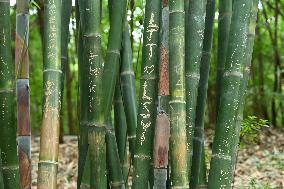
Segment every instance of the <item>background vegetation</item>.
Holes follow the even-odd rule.
[[[284,0],[262,0],[259,4],[259,11],[257,19],[256,36],[252,64],[251,77],[247,94],[244,118],[250,120],[249,116],[255,116],[259,119],[268,120],[268,124],[278,128],[284,126],[284,100],[283,87],[284,73],[283,68],[284,40]],[[30,38],[29,43],[30,65],[31,110],[31,126],[34,134],[39,134],[42,118],[42,69],[43,65],[42,50],[43,18],[43,0],[37,0],[30,5]],[[65,85],[66,91],[63,102],[63,109],[64,115],[62,120],[65,134],[77,134],[78,130],[77,109],[78,73],[78,61],[76,55],[76,44],[75,37],[76,33],[75,10],[73,10],[70,25],[70,32],[71,34],[69,46],[69,62],[66,75],[66,80]],[[133,48],[134,71],[136,72],[136,82],[138,87],[139,85],[142,47],[143,18],[145,1],[141,0],[136,0],[129,4],[128,19],[130,23],[132,34],[131,36]],[[215,125],[216,96],[217,34],[217,25],[218,13],[216,10],[215,21],[212,60],[209,82],[206,122],[206,127]],[[102,13],[102,47],[104,55],[106,51],[109,28],[108,22],[109,16],[107,10],[103,10]],[[15,7],[11,6],[12,33],[12,39],[14,42],[16,13]],[[103,4],[107,4],[107,0],[103,0]],[[107,5],[102,8],[107,9]]]

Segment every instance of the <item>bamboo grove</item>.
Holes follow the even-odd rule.
[[[43,38],[43,99],[40,148],[37,184],[38,189],[57,189],[58,160],[60,136],[63,127],[62,116],[63,97],[65,93],[64,83],[68,81],[68,71],[70,64],[68,47],[71,36],[69,25],[72,16],[76,23],[75,40],[78,65],[78,96],[77,117],[80,129],[78,140],[78,169],[77,188],[86,189],[123,189],[127,188],[140,189],[190,188],[227,189],[231,188],[233,180],[245,103],[245,96],[251,65],[258,8],[258,0],[154,0],[146,0],[144,13],[142,49],[142,60],[138,74],[133,65],[133,16],[128,13],[135,4],[134,0],[76,0],[74,7],[71,0],[44,0],[40,6],[44,13]],[[0,189],[31,189],[31,129],[30,124],[29,49],[33,48],[29,43],[29,7],[35,2],[27,0],[17,0],[16,7],[15,57],[13,62],[10,16],[10,0],[0,0],[0,153]],[[216,74],[217,114],[209,173],[205,159],[205,119],[208,83],[210,69],[213,35],[216,10],[218,7],[218,45],[217,49],[218,67]],[[102,41],[102,17],[108,15],[109,24],[107,48],[103,52]],[[109,10],[107,14],[102,10]]]

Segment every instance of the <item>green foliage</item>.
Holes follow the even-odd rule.
[[[30,0],[30,6],[34,6],[39,9],[40,9],[40,7],[36,1],[34,0]]]
[[[250,189],[272,189],[272,187],[268,184],[270,183],[264,183],[257,181],[257,180],[256,178],[252,178],[249,183],[248,189],[249,188]]]
[[[259,134],[261,131],[263,127],[269,127],[269,122],[270,121],[259,118],[258,118],[255,116],[248,116],[247,118],[243,120],[240,136],[240,146],[244,148],[245,144],[249,144],[256,143],[259,139]]]

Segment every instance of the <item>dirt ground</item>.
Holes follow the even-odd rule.
[[[237,168],[235,174],[234,189],[245,189],[249,188],[256,189],[284,189],[284,130],[267,129],[261,133],[259,143],[251,145],[247,145],[239,151]],[[77,137],[71,136],[64,136],[64,143],[60,145],[59,167],[58,180],[58,189],[76,189],[77,161],[78,161],[77,146]],[[38,158],[39,150],[39,137],[34,137],[32,143],[33,180],[33,189],[37,188],[36,187]],[[208,145],[212,140],[212,135],[208,131],[206,144]]]

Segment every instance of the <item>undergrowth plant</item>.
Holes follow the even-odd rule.
[[[265,119],[258,118],[255,116],[248,116],[247,118],[243,120],[240,136],[240,147],[242,148],[247,144],[254,144],[258,142],[259,141],[259,137],[263,127],[269,127],[269,123],[268,120],[263,120]]]

